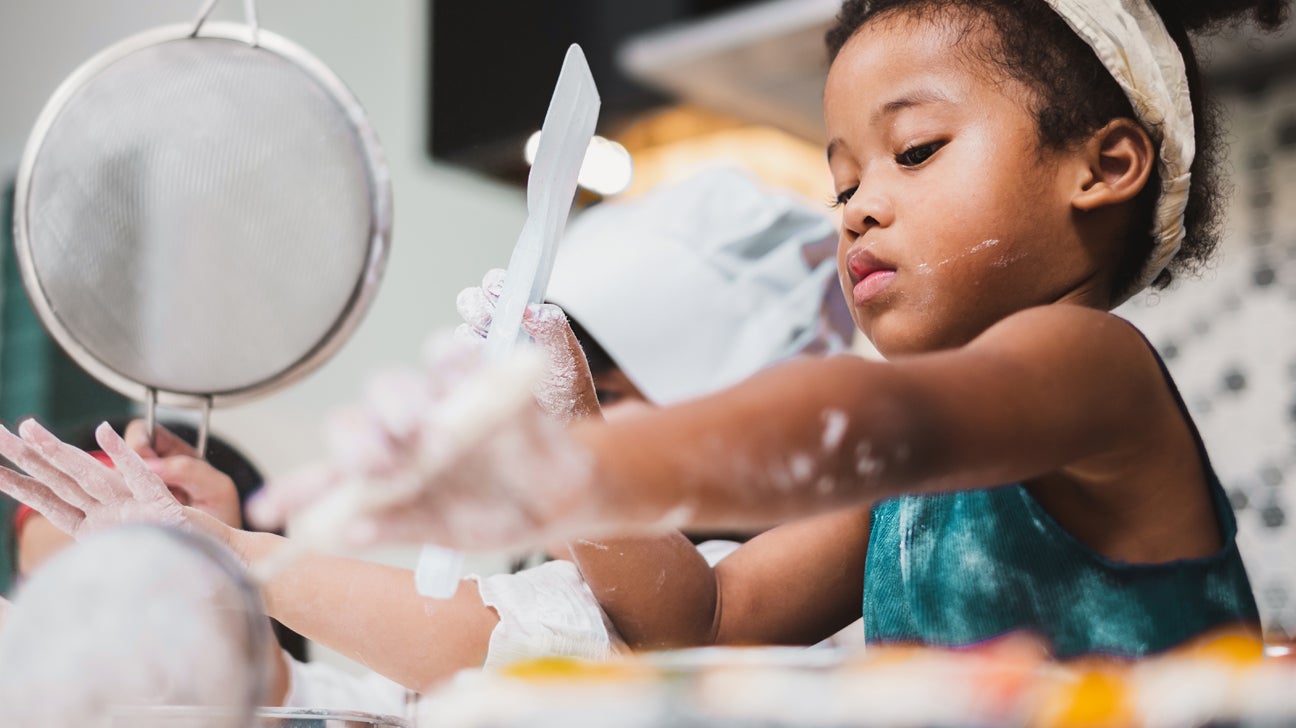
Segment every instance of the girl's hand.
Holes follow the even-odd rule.
[[[537,545],[549,537],[592,525],[597,493],[591,486],[591,457],[564,429],[537,407],[531,392],[544,375],[539,358],[526,350],[503,362],[483,362],[480,345],[441,339],[427,349],[427,372],[396,371],[374,380],[363,403],[333,415],[326,426],[329,456],[325,464],[270,483],[252,504],[253,518],[265,526],[278,525],[294,513],[293,534],[309,542],[341,539],[354,546],[383,542],[431,542],[462,549],[488,549]]]
[[[545,373],[534,389],[535,399],[545,413],[563,423],[600,414],[593,380],[584,354],[562,309],[552,304],[528,305],[523,318],[523,327],[534,339],[544,358]],[[479,287],[466,288],[459,293],[456,303],[458,312],[464,321],[455,331],[456,338],[479,345],[484,341],[492,321],[496,304],[503,289],[506,273],[503,269],[493,269],[487,273]]]
[[[59,529],[77,539],[101,530],[131,523],[154,523],[166,526],[199,530],[224,541],[223,527],[201,511],[180,505],[159,476],[105,423],[96,430],[96,441],[117,467],[114,471],[88,454],[59,440],[33,420],[27,420],[19,428],[21,439],[0,426],[0,454],[26,471],[30,478],[0,468],[0,490],[33,508]]]
[[[145,421],[135,420],[127,425],[123,438],[128,446],[143,458],[148,467],[162,479],[173,495],[182,505],[191,506],[212,516],[229,526],[240,529],[243,525],[238,492],[233,480],[227,475],[197,456],[196,449],[162,426],[156,424],[151,444]]]

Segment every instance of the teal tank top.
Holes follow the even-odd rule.
[[[968,646],[1013,632],[1026,631],[1045,640],[1059,660],[1091,653],[1133,657],[1159,653],[1216,628],[1242,624],[1259,632],[1259,615],[1237,546],[1235,518],[1200,438],[1163,363],[1161,369],[1191,430],[1209,483],[1224,546],[1208,557],[1157,564],[1132,564],[1113,561],[1088,548],[1057,523],[1020,483],[972,491],[895,497],[873,507],[865,576],[863,618],[867,643],[912,643],[946,647]]]

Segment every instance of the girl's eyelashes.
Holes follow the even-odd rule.
[[[859,188],[856,186],[843,191],[839,193],[833,198],[829,200],[829,207],[835,209],[843,206],[847,204],[855,192]]]
[[[922,144],[914,145],[895,155],[895,162],[902,167],[909,168],[920,167],[929,160],[945,145],[946,141],[940,140]],[[847,204],[858,189],[857,185],[838,193],[832,198],[828,200],[828,206],[833,209],[839,208]]]
[[[904,167],[916,167],[921,165],[930,159],[944,144],[944,142],[936,141],[909,147],[902,152],[896,155],[895,159],[898,164]]]

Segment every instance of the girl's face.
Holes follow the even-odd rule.
[[[824,100],[829,162],[843,219],[838,248],[839,275],[856,324],[885,357],[962,346],[1001,318],[1028,307],[1065,300],[1100,306],[1099,261],[1081,242],[1070,201],[1081,170],[1076,152],[1041,150],[1029,89],[981,59],[988,29],[950,17],[931,22],[893,13],[870,21],[847,42],[830,69]]]

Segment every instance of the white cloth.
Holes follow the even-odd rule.
[[[835,275],[834,259],[814,259],[816,243],[837,238],[832,221],[788,195],[769,190],[736,168],[712,168],[674,185],[660,186],[641,198],[597,206],[574,220],[560,246],[546,297],[581,324],[652,403],[663,405],[710,393],[736,382],[769,365],[806,350],[841,351],[854,333]],[[842,315],[830,315],[835,305]]]
[[[625,644],[607,618],[573,562],[558,559],[517,573],[482,577],[474,575],[467,578],[477,581],[482,602],[498,612],[499,622],[491,635],[484,668],[496,668],[521,660],[550,656],[561,656],[592,660],[605,660],[626,650]]]
[[[1045,0],[1092,49],[1126,94],[1138,119],[1160,148],[1159,169],[1162,187],[1152,232],[1156,243],[1135,287],[1120,294],[1120,303],[1151,283],[1168,265],[1180,248],[1185,235],[1184,216],[1190,184],[1190,170],[1195,154],[1195,126],[1183,56],[1165,26],[1160,16],[1147,0]]]
[[[296,708],[362,712],[399,717],[405,715],[411,691],[379,674],[371,672],[359,675],[349,673],[335,666],[318,662],[304,663],[294,660],[285,654],[290,666],[289,687],[283,707]]]

